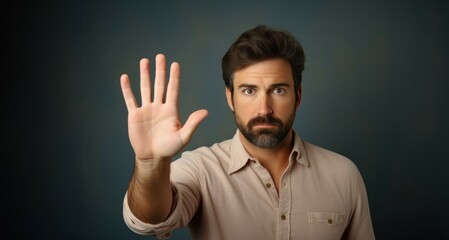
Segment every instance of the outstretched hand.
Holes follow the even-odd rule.
[[[193,133],[200,123],[208,114],[207,110],[199,110],[192,113],[184,125],[180,122],[178,110],[178,104],[180,73],[180,68],[179,64],[175,62],[171,64],[169,81],[166,85],[166,61],[164,55],[158,54],[156,57],[156,68],[154,84],[154,94],[152,97],[152,86],[150,76],[150,63],[148,59],[144,58],[140,61],[140,87],[142,104],[139,108],[131,87],[128,75],[124,74],[120,77],[121,83],[121,87],[128,111],[128,129],[130,141],[137,158],[141,160],[168,158],[172,157],[181,151],[184,146],[190,141]]]

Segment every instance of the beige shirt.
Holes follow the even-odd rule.
[[[170,215],[166,221],[155,225],[142,222],[133,215],[129,208],[125,194],[123,212],[125,222],[130,229],[139,234],[155,235],[159,238],[169,238],[173,229],[188,225],[193,239],[217,240],[224,239],[235,240],[240,239],[257,240],[304,239],[314,240],[353,239],[368,240],[375,239],[370,214],[367,195],[363,180],[355,164],[345,157],[304,141],[295,133],[294,146],[290,155],[288,166],[281,178],[278,194],[269,172],[254,158],[249,155],[242,145],[237,132],[233,138],[209,147],[201,147],[193,151],[184,152],[181,158],[171,163],[171,179],[174,192],[174,205]]]

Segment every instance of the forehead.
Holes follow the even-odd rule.
[[[282,83],[293,84],[293,76],[290,64],[286,60],[279,58],[274,59],[270,59],[255,63],[248,66],[235,72],[234,75],[234,86],[237,86],[241,84],[252,84],[277,83]]]

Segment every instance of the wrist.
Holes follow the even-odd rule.
[[[163,176],[169,177],[171,159],[169,158],[144,159],[139,159],[136,155],[135,161],[134,174],[135,179],[141,182],[147,182],[154,178],[159,179],[163,178]]]

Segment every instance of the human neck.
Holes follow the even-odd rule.
[[[286,137],[274,148],[264,148],[258,147],[253,144],[246,139],[240,131],[239,135],[242,143],[247,152],[253,157],[257,159],[262,165],[269,170],[273,169],[277,169],[285,167],[288,165],[288,159],[292,149],[293,145],[293,140],[292,136],[294,131],[290,130]]]

